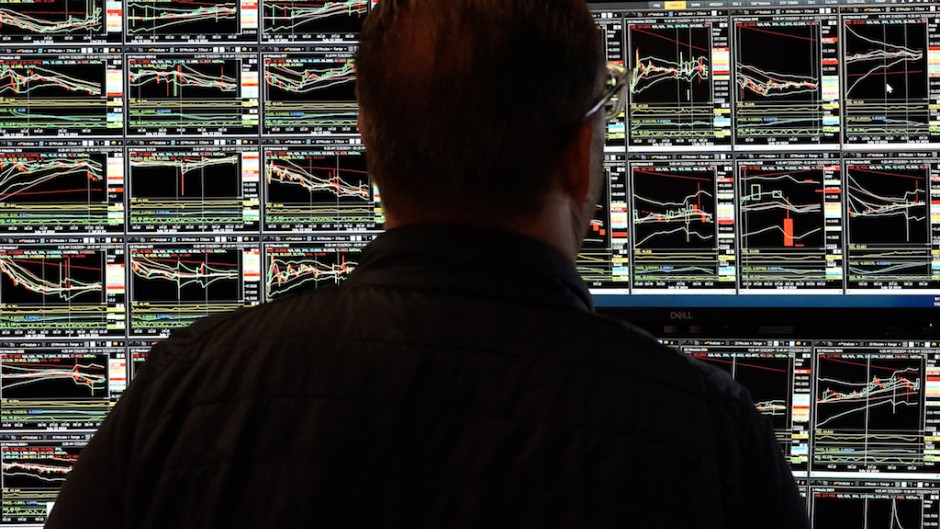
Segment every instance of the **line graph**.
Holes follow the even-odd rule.
[[[265,70],[265,81],[271,97],[276,97],[277,90],[293,94],[309,94],[316,91],[323,91],[330,88],[353,82],[355,78],[355,68],[353,60],[348,60],[340,66],[318,69],[314,68],[297,70],[281,64],[268,64]]]
[[[239,10],[236,1],[215,0],[127,0],[126,10],[127,32],[131,36],[152,36],[172,34],[230,34],[237,33],[239,29]]]
[[[130,95],[139,100],[178,98],[214,98],[233,99],[239,97],[239,65],[237,60],[196,60],[190,61],[183,59],[176,61],[170,60],[150,61],[146,62],[140,61],[128,73]]]
[[[104,36],[105,24],[103,6],[104,0],[52,0],[48,2],[9,4],[0,7],[0,28],[4,35],[30,37],[97,36]]]
[[[237,299],[238,295],[236,288],[241,276],[237,254],[223,254],[210,257],[206,254],[193,256],[189,254],[166,257],[153,257],[146,254],[137,253],[131,255],[131,269],[134,275],[134,300],[174,300],[181,301],[190,299],[200,301],[207,298],[211,289],[214,297],[221,293],[228,293],[227,299]],[[165,282],[172,284],[175,288],[171,291],[151,284]]]
[[[106,93],[105,88],[107,73],[120,66],[120,57],[116,55],[83,56],[74,54],[46,55],[28,53],[19,55],[7,55],[0,57],[0,134],[7,136],[54,136],[77,133],[111,135],[120,134],[120,120],[110,119],[109,106],[121,101],[120,93]]]
[[[918,465],[923,462],[924,381],[925,358],[921,355],[853,352],[849,353],[822,353],[818,355],[815,406],[816,449],[814,453],[814,465],[824,468],[853,468],[857,465],[869,467],[902,466]]]
[[[89,156],[80,158],[60,157],[52,158],[28,155],[16,158],[0,154],[0,202],[12,203],[48,200],[38,197],[55,195],[55,202],[84,203],[101,200],[105,195],[104,168],[101,158]],[[65,180],[77,180],[85,185],[78,186],[60,185]],[[79,178],[73,179],[67,178],[74,175]]]
[[[846,134],[851,139],[860,135],[891,136],[893,141],[906,141],[928,134],[927,39],[926,24],[913,18],[910,21],[846,20],[843,25],[846,113]]]
[[[130,334],[144,336],[167,333],[171,330],[185,327],[208,315],[222,313],[259,302],[261,293],[260,279],[261,271],[258,250],[250,251],[248,242],[235,244],[226,243],[167,245],[130,245],[128,250],[130,262]]]
[[[346,200],[356,203],[371,201],[371,189],[366,172],[352,169],[340,168],[337,156],[335,166],[313,165],[314,159],[308,158],[306,168],[288,159],[271,159],[266,166],[266,181],[267,185],[298,187],[304,190],[310,202],[314,201],[314,196],[322,197],[322,199],[339,201]],[[269,197],[277,195],[277,191],[269,192]],[[284,195],[291,192],[284,190]],[[321,156],[321,160],[327,157]]]
[[[264,94],[263,122],[265,131],[270,133],[311,131],[325,134],[354,132],[357,113],[355,90],[356,70],[354,60],[354,49],[350,47],[348,51],[334,54],[317,54],[265,55],[263,59]]]
[[[40,97],[45,96],[72,96],[77,95],[100,96],[103,88],[101,82],[95,79],[89,79],[70,72],[71,69],[62,68],[56,69],[39,65],[22,65],[0,64],[0,94],[9,97],[15,97],[21,94]]]
[[[362,21],[368,9],[368,0],[270,0],[263,3],[264,36],[269,37],[345,33],[357,33],[361,30]]]
[[[25,446],[5,445],[0,450],[2,454],[2,472],[4,489],[58,489],[66,479],[77,459],[80,448],[74,447],[29,445]]]
[[[130,198],[130,230],[135,231],[162,230],[183,231],[199,231],[207,229],[223,229],[243,230],[256,226],[260,215],[258,201],[258,185],[243,178],[246,166],[242,156],[248,156],[254,172],[260,155],[256,150],[240,152],[229,150],[211,150],[131,149],[129,182]]]
[[[709,79],[708,57],[704,55],[693,55],[687,58],[681,50],[676,61],[647,56],[641,56],[638,48],[635,58],[635,65],[631,73],[630,89],[633,94],[640,94],[647,91],[654,92],[653,88],[660,84],[667,84],[671,82],[678,82],[678,84],[687,84],[691,87],[685,90],[686,97],[691,100],[692,86],[701,86],[702,82]]]
[[[329,251],[298,248],[267,248],[266,253],[267,262],[266,281],[266,299],[270,300],[285,294],[310,286],[317,287],[324,285],[337,285],[344,281],[359,263],[348,252],[339,250]]]
[[[0,231],[9,233],[42,231],[47,233],[80,231],[91,232],[114,231],[122,228],[115,217],[108,212],[123,203],[123,192],[108,183],[108,174],[114,167],[108,163],[122,155],[119,148],[19,149],[15,152],[0,152]]]
[[[110,410],[111,405],[108,399],[57,400],[19,400],[5,399],[0,415],[0,427],[9,430],[33,430],[40,429],[45,430],[84,429],[97,428],[105,418]]]
[[[655,143],[665,141],[676,141],[681,138],[702,140],[714,136],[714,107],[712,49],[712,30],[710,24],[666,25],[631,24],[628,28],[629,49],[630,129],[629,136],[632,143]]]
[[[62,245],[28,245],[0,248],[0,331],[9,336],[27,336],[46,337],[94,334],[100,336],[111,336],[124,331],[121,322],[113,318],[124,299],[123,279],[117,279],[117,273],[125,263],[121,245],[101,242],[97,244],[78,244],[84,238],[74,240]]]
[[[265,226],[296,229],[305,226],[335,226],[344,225],[375,226],[377,221],[375,200],[370,179],[367,172],[365,156],[361,150],[335,151],[267,149],[264,154],[265,212]]]
[[[154,133],[219,132],[246,133],[257,132],[258,116],[258,58],[250,53],[219,53],[209,57],[193,54],[157,55],[128,55],[126,73],[128,81],[128,113],[129,135],[145,135]]]
[[[46,490],[30,490],[8,489],[4,488],[2,492],[6,505],[3,514],[9,519],[14,519],[24,523],[42,525],[46,520],[48,512],[47,505],[55,501],[58,495],[58,491]]]
[[[735,24],[735,58],[734,73],[737,90],[736,107],[736,135],[738,141],[787,142],[816,142],[823,134],[823,120],[829,113],[824,110],[822,92],[823,61],[822,24],[817,20],[781,19],[775,20],[743,21]],[[832,133],[832,142],[837,139]]]
[[[34,255],[18,255],[0,254],[0,301],[5,304],[71,305],[73,303],[85,303],[98,304],[104,302],[104,264],[101,252],[66,255],[57,255],[53,253],[41,253]]]
[[[726,200],[734,196],[733,167],[705,160],[632,161],[628,171],[632,193],[629,205],[631,224],[632,257],[634,286],[638,288],[670,286],[708,288],[727,288],[735,279],[734,264],[734,202]]]
[[[883,288],[898,285],[925,286],[932,280],[929,214],[929,192],[931,164],[923,160],[898,158],[846,160],[847,204],[847,245],[848,285],[854,288]]]
[[[635,239],[634,245],[638,248],[714,248],[716,236],[715,174],[706,170],[690,171],[676,171],[635,167],[633,171],[633,187],[634,191],[633,216]]]
[[[849,240],[851,244],[927,244],[929,236],[927,218],[929,174],[929,167],[884,170],[874,165],[849,165],[847,169],[849,226]]]
[[[4,398],[9,399],[61,399],[108,398],[107,354],[96,354],[74,355],[40,353],[38,354],[4,355],[0,359],[0,376]]]

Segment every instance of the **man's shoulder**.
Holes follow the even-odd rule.
[[[484,297],[449,296],[376,287],[346,285],[297,293],[260,306],[203,319],[155,347],[147,364],[152,376],[164,376],[163,370],[186,376],[198,368],[236,362],[249,358],[254,362],[269,360],[278,365],[295,362],[297,367],[317,365],[323,357],[339,351],[385,348],[457,351],[465,355],[501,356],[512,362],[530,361],[590,377],[594,373],[618,384],[643,386],[677,400],[708,400],[707,405],[736,408],[748,399],[745,391],[721,371],[694,362],[680,353],[659,343],[652,335],[625,322],[589,312],[548,307],[521,305]]]
[[[170,337],[155,344],[147,361],[147,369],[151,371],[161,371],[168,368],[187,369],[196,361],[223,349],[234,350],[251,347],[255,341],[301,333],[312,333],[318,326],[309,319],[315,317],[318,307],[327,307],[335,301],[338,291],[334,286],[315,290],[311,289],[289,295],[260,305],[242,308],[223,314],[213,315],[197,321],[188,327],[173,332]]]

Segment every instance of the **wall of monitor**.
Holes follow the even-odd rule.
[[[266,302],[295,289],[339,283],[355,268],[358,254],[383,228],[380,193],[370,185],[356,125],[354,53],[359,29],[371,0],[0,0],[0,448],[2,455],[0,527],[39,527],[77,455],[142,365],[153,343],[205,316]],[[577,266],[603,307],[655,307],[685,318],[688,309],[745,308],[762,318],[781,318],[778,308],[821,308],[833,321],[884,310],[921,309],[931,315],[940,298],[940,39],[938,5],[917,2],[840,5],[829,0],[591,3],[609,59],[626,65],[630,75],[627,112],[607,127],[607,186]],[[771,334],[746,329],[732,335],[709,326],[661,336],[665,344],[730,372],[753,393],[758,408],[772,423],[817,527],[940,527],[940,449],[935,445],[940,395],[940,337],[930,331],[886,337],[884,328],[801,333],[783,318]]]

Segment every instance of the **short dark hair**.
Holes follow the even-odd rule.
[[[538,211],[564,147],[602,90],[604,56],[598,30],[583,0],[381,0],[365,22],[357,62],[357,92],[363,115],[363,134],[368,147],[369,171],[380,189],[385,205],[391,211],[446,211],[459,208],[485,215],[517,216]]]

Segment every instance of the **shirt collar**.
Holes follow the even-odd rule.
[[[593,311],[593,303],[589,290],[577,273],[574,264],[553,248],[537,240],[508,232],[479,227],[434,224],[403,227],[387,231],[376,238],[363,252],[358,266],[346,283],[352,285],[377,285],[422,290],[451,291],[588,311]]]

